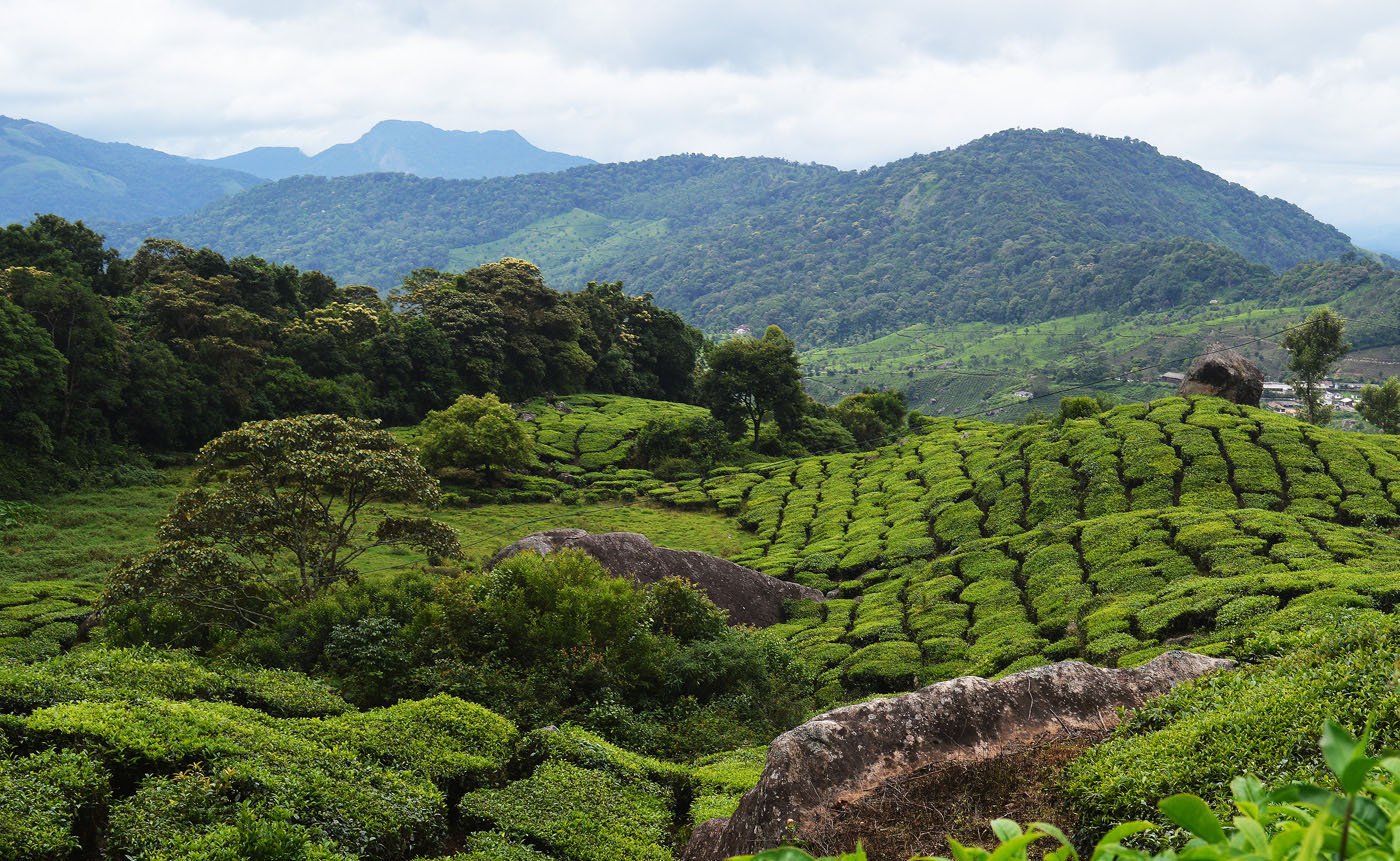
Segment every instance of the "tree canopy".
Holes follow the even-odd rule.
[[[278,609],[305,604],[333,586],[357,579],[356,564],[368,550],[385,547],[409,547],[433,557],[453,556],[459,551],[455,531],[429,518],[378,514],[372,527],[359,523],[371,503],[398,499],[435,507],[440,497],[438,487],[412,450],[366,420],[326,414],[249,423],[219,436],[199,451],[197,479],[201,486],[181,493],[158,529],[159,546],[147,554],[124,562],[113,571],[103,603],[109,606],[152,599],[169,601],[190,616],[197,626],[252,627],[268,621]]]
[[[1321,308],[1311,313],[1304,324],[1285,333],[1280,342],[1284,349],[1290,352],[1289,367],[1293,375],[1289,380],[1302,406],[1304,418],[1311,424],[1326,425],[1331,419],[1332,407],[1325,403],[1325,393],[1320,383],[1331,371],[1336,362],[1350,350],[1351,345],[1343,339],[1344,320],[1329,308]]]
[[[796,422],[807,397],[801,386],[801,377],[794,344],[777,325],[768,327],[761,339],[742,337],[724,342],[709,355],[707,368],[700,381],[701,400],[726,427],[732,438],[738,438],[747,430],[751,431],[754,445],[758,445],[763,422],[770,414],[782,430],[790,430]]]
[[[387,301],[371,287],[338,285],[324,274],[248,257],[233,259],[166,239],[148,241],[129,259],[123,259],[88,228],[44,215],[27,226],[0,230],[0,335],[7,348],[0,370],[0,398],[13,400],[0,415],[0,497],[23,497],[63,483],[76,484],[123,469],[135,452],[194,451],[205,441],[244,422],[302,414],[339,414],[408,425],[468,394],[520,401],[542,395],[587,391],[690,400],[703,337],[646,295],[629,296],[620,282],[590,285],[579,294],[560,293],[546,285],[535,265],[512,257],[460,273],[416,269]]]

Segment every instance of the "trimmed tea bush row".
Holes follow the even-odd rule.
[[[0,664],[0,857],[55,858],[86,856],[217,859],[270,856],[325,859],[434,857],[447,837],[462,848],[454,858],[577,861],[630,858],[670,861],[671,847],[684,838],[692,818],[729,813],[762,772],[764,747],[718,754],[686,767],[631,753],[577,727],[548,728],[521,735],[511,722],[481,707],[447,695],[357,712],[322,684],[301,674],[219,665],[177,651],[84,648],[44,662]]]

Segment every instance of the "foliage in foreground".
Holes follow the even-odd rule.
[[[335,590],[252,630],[194,641],[207,653],[231,656],[250,663],[316,673],[361,707],[444,693],[482,704],[526,726],[579,722],[635,749],[677,758],[761,743],[800,721],[810,705],[811,680],[789,645],[761,630],[729,626],[725,615],[696,587],[675,577],[645,587],[609,574],[597,561],[577,550],[543,556],[524,552],[484,572],[443,569],[370,579]],[[112,644],[185,643],[182,616],[160,606],[110,622],[102,634]]]
[[[1193,792],[1219,807],[1226,804],[1233,775],[1252,773],[1271,785],[1327,779],[1327,767],[1314,742],[1316,728],[1329,718],[1359,733],[1370,713],[1375,713],[1373,732],[1379,745],[1400,747],[1400,697],[1393,680],[1400,658],[1400,618],[1370,611],[1329,617],[1323,626],[1289,637],[1265,636],[1249,641],[1246,652],[1278,653],[1276,657],[1226,673],[1213,674],[1187,683],[1136,710],[1109,739],[1093,748],[1068,768],[1064,787],[1087,826],[1101,828],[1118,821],[1152,817],[1156,799],[1173,792]]]
[[[86,648],[35,664],[0,663],[0,857],[55,859],[75,857],[289,861],[293,859],[430,858],[456,846],[456,861],[606,861],[622,858],[667,861],[693,816],[707,813],[695,799],[743,785],[754,751],[738,751],[739,769],[716,756],[697,769],[632,753],[571,723],[520,734],[512,722],[481,707],[446,695],[357,712],[322,683],[297,673],[252,669],[162,650]]]

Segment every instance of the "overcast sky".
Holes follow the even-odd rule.
[[[1142,139],[1264,194],[1288,198],[1361,240],[1400,254],[1400,4],[1389,2],[1058,0],[866,2],[595,0],[487,2],[215,0],[0,0],[0,113],[45,122],[84,136],[135,143],[185,155],[214,157],[261,145],[296,145],[310,152],[356,138],[381,118],[421,120],[454,130],[516,129],[538,146],[612,162],[680,152],[774,156],[860,168],[951,146],[1006,127],[1063,128]]]

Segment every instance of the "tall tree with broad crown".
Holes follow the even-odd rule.
[[[372,503],[399,500],[437,506],[441,491],[413,451],[371,421],[328,415],[307,416],[247,423],[205,445],[198,456],[197,488],[182,493],[158,529],[159,546],[145,555],[124,561],[112,573],[101,604],[105,606],[153,598],[170,601],[203,625],[240,629],[257,626],[273,617],[279,607],[304,604],[338,584],[357,579],[356,563],[371,549],[398,546],[416,548],[432,557],[455,556],[460,550],[455,530],[430,518],[380,514],[372,529],[359,523]]]

